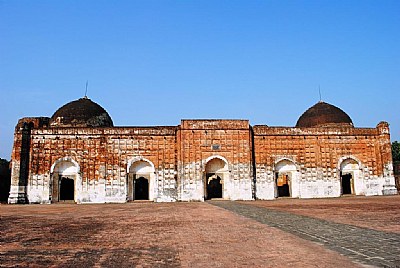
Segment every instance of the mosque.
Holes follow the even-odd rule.
[[[8,203],[39,203],[44,204],[60,202],[91,203],[120,203],[138,200],[147,200],[157,202],[192,201],[202,201],[210,199],[241,200],[269,200],[279,198],[315,198],[338,197],[344,195],[388,195],[397,193],[394,180],[389,129],[388,123],[382,121],[373,128],[359,128],[354,126],[350,117],[338,107],[324,102],[318,102],[302,114],[294,127],[278,127],[263,125],[250,125],[248,120],[182,120],[178,126],[151,126],[147,127],[115,126],[107,111],[89,98],[85,97],[65,104],[50,117],[26,117],[19,120],[15,129],[14,142],[11,160],[12,164],[11,187]]]

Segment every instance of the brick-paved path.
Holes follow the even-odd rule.
[[[400,267],[400,234],[390,233],[363,228],[350,225],[331,222],[324,220],[260,207],[253,206],[251,202],[247,203],[243,203],[228,201],[210,201],[211,204],[215,205],[272,227],[278,228],[284,231],[298,236],[304,239],[324,245],[328,248],[364,264],[380,267]]]

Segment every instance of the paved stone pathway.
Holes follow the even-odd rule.
[[[304,239],[318,243],[323,245],[330,249],[361,263],[378,267],[400,267],[400,234],[390,233],[363,228],[345,224],[341,224],[313,218],[270,209],[253,206],[250,201],[248,204],[231,201],[209,201],[209,203],[228,210],[245,217],[253,219],[268,226],[275,227]]]

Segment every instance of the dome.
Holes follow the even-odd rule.
[[[50,126],[53,127],[113,127],[113,122],[111,118],[104,108],[99,105],[88,98],[84,97],[66,104],[57,110],[53,115],[50,120]]]
[[[315,127],[338,126],[342,126],[353,127],[353,123],[351,119],[344,111],[337,107],[333,105],[320,101],[305,112],[300,117],[297,122],[296,127]]]

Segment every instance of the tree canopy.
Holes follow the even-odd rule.
[[[9,163],[9,161],[5,159],[0,158],[0,165],[8,165]]]
[[[396,141],[395,140],[392,144],[392,155],[393,161],[400,161],[400,143]]]

